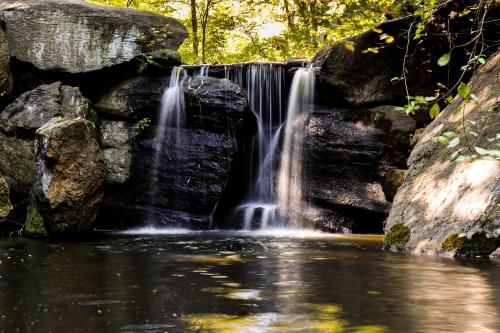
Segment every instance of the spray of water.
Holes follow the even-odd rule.
[[[301,216],[303,211],[302,186],[302,158],[303,130],[301,122],[301,116],[312,106],[314,94],[314,81],[315,75],[312,67],[298,69],[294,76],[290,90],[286,123],[284,132],[283,145],[280,160],[280,164],[277,181],[277,203],[280,216],[285,217],[289,224],[299,227],[304,227]]]

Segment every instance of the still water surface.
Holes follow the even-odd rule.
[[[262,234],[234,232],[186,232],[181,230],[159,234],[153,230],[149,233],[119,234],[102,234],[90,241],[50,243],[20,239],[0,239],[0,332],[299,332],[500,332],[500,263],[486,260],[462,261],[451,259],[386,253],[381,251],[381,236],[357,236],[347,237],[309,233],[284,233],[279,231]]]

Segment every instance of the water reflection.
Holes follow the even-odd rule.
[[[0,239],[0,332],[30,331],[169,332],[452,332],[500,332],[499,310],[500,280],[500,264],[487,261],[460,262],[449,259],[390,254],[380,252],[380,238],[310,237],[279,237],[234,233],[188,233],[190,234],[109,236],[89,242],[49,244],[35,241],[8,239]]]

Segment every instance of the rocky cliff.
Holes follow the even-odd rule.
[[[420,253],[440,253],[454,255],[465,255],[488,254],[500,246],[500,166],[498,145],[500,140],[499,105],[500,88],[498,80],[500,73],[500,53],[497,53],[475,73],[468,85],[472,91],[457,96],[452,103],[426,128],[408,160],[408,172],[404,182],[397,194],[385,227],[385,247],[392,250],[409,251]],[[441,136],[442,140],[448,145],[440,144],[437,139]]]

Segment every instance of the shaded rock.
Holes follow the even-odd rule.
[[[500,246],[500,162],[493,157],[481,156],[476,152],[468,150],[464,136],[463,117],[468,120],[465,124],[467,132],[478,130],[480,134],[476,137],[468,137],[472,146],[494,151],[498,140],[494,139],[500,131],[500,124],[498,120],[498,94],[494,93],[498,87],[497,79],[500,72],[500,53],[496,53],[474,76],[469,85],[477,98],[464,101],[458,96],[425,130],[410,156],[408,163],[409,168],[405,181],[398,191],[386,224],[386,233],[390,232],[395,225],[404,225],[409,231],[409,237],[403,246],[395,246],[391,241],[386,241],[386,248],[423,253],[446,253],[454,255],[489,254]],[[459,134],[460,144],[452,149],[434,142],[433,138],[451,130]],[[475,154],[479,157],[466,162],[450,162],[451,154],[459,149],[463,155]],[[461,105],[461,112],[454,114],[453,110]]]
[[[418,128],[414,133],[411,138],[411,139],[410,143],[411,147],[417,146],[416,145],[422,136],[425,130],[425,128]]]
[[[165,49],[161,50],[158,50],[142,54],[137,58],[141,62],[140,71],[142,73],[159,73],[163,75],[168,75],[170,72],[173,66],[181,65],[181,57],[178,51],[173,50],[169,49]]]
[[[101,228],[112,228],[135,225],[146,220],[165,225],[179,225],[200,228],[207,228],[214,210],[224,192],[229,175],[233,165],[240,135],[255,126],[255,119],[251,116],[245,96],[239,87],[226,80],[203,78],[203,80],[195,79],[185,86],[186,107],[183,128],[177,132],[175,128],[166,127],[162,153],[158,161],[155,156],[156,136],[157,127],[154,116],[152,125],[138,136],[134,145],[129,180],[122,184],[116,184],[107,190],[105,204],[99,218]],[[117,138],[100,140],[114,143],[112,148],[105,148],[105,155],[109,150],[110,158],[118,159],[122,156],[119,151],[122,143],[127,142],[125,134]],[[143,110],[147,107],[127,99],[124,104],[128,105],[127,114],[132,115],[139,114],[138,110]],[[159,111],[161,99],[148,99],[145,93],[144,102],[155,112]],[[100,137],[107,136],[105,130]],[[155,164],[159,168],[154,172]],[[141,91],[147,90],[141,86]]]
[[[10,201],[10,193],[8,184],[5,179],[1,176],[0,177],[0,221],[8,216],[13,207]]]
[[[347,38],[332,46],[325,46],[313,59],[314,66],[319,69],[317,91],[320,99],[338,106],[401,105],[406,104],[405,97],[408,93],[404,82],[401,78],[403,71],[403,62],[407,71],[406,80],[408,91],[411,96],[433,96],[438,82],[455,82],[460,79],[465,80],[469,78],[458,78],[461,72],[460,67],[468,63],[469,41],[468,31],[478,29],[472,26],[476,22],[468,19],[475,14],[474,10],[468,15],[455,15],[464,11],[467,2],[449,1],[436,10],[426,24],[425,36],[418,40],[413,39],[417,24],[413,24],[419,19],[411,15],[389,21],[378,26],[377,28],[356,36]],[[450,68],[437,66],[437,61],[440,56],[449,52],[449,44],[445,35],[441,33],[444,26],[454,36],[456,45],[466,45],[466,47],[454,48]],[[495,22],[499,11],[490,10],[488,14],[491,19],[482,29],[485,34],[485,39],[493,41],[498,40],[498,27]],[[491,51],[497,47],[492,45]],[[450,72],[452,77],[447,77]]]
[[[126,80],[104,93],[96,103],[95,106],[99,113],[132,121],[142,119],[147,117],[153,119],[157,117],[159,110],[163,93],[169,84],[169,77],[157,77],[153,78],[145,77],[138,77]]]
[[[191,128],[201,128],[209,131],[223,133],[241,128],[246,117],[250,114],[247,101],[246,95],[239,86],[226,79],[220,79],[209,77],[198,77],[191,80],[187,80],[184,86],[186,108],[190,110],[187,114],[187,126]]]
[[[0,101],[2,101],[7,94],[8,96],[11,92],[13,87],[13,80],[11,71],[10,66],[10,60],[11,56],[10,49],[1,26],[3,26],[3,17],[0,13]]]
[[[378,125],[378,126],[383,128],[387,131],[394,134],[400,133],[404,133],[406,134],[414,132],[416,127],[416,121],[411,117],[404,112],[395,110],[395,106],[385,105],[386,106],[381,106],[370,109],[373,114],[373,119]]]
[[[406,174],[406,170],[396,169],[390,169],[384,176],[382,182],[382,187],[387,200],[391,202],[396,194],[398,189],[404,181]]]
[[[103,197],[103,187],[105,176],[105,167],[101,149],[97,141],[95,126],[92,122],[80,118],[74,119],[55,118],[37,130],[36,141],[37,176],[33,189],[33,198],[27,213],[26,230],[31,233],[41,230],[41,224],[45,227],[49,233],[58,235],[90,231],[92,227]]]
[[[42,85],[37,88],[22,95],[9,105],[0,114],[0,119],[3,123],[3,129],[6,133],[24,136],[32,136],[36,130],[53,118],[63,116],[69,118],[73,118],[80,117],[94,120],[95,116],[90,103],[80,92],[79,88],[66,86],[62,85],[61,82],[56,82],[49,85]]]
[[[407,146],[401,146],[393,140],[394,132],[391,134],[391,126],[380,127],[370,110],[357,110],[335,109],[317,105],[312,112],[307,113],[302,121],[305,132],[303,150],[304,154],[303,185],[304,195],[312,208],[313,224],[322,229],[338,232],[348,230],[352,232],[382,232],[382,222],[388,214],[390,207],[382,188],[382,176],[387,168],[403,167],[405,163],[405,153]]]
[[[133,126],[123,121],[108,120],[100,119],[98,128],[99,140],[103,149],[103,154],[107,172],[106,175],[106,182],[114,184],[124,183],[130,178],[130,169],[132,161],[132,146],[138,131]]]
[[[31,144],[12,138],[7,137],[0,133],[0,173],[9,185],[10,191],[22,198],[27,198],[35,178],[36,170],[35,157],[32,151],[32,142]]]
[[[3,0],[0,4],[0,9],[4,14],[7,38],[11,47],[13,56],[22,61],[30,63],[43,70],[55,70],[73,73],[80,73],[94,71],[110,66],[120,64],[136,58],[139,54],[159,50],[169,49],[176,50],[188,34],[185,29],[177,20],[149,12],[130,9],[95,5],[76,0]]]

